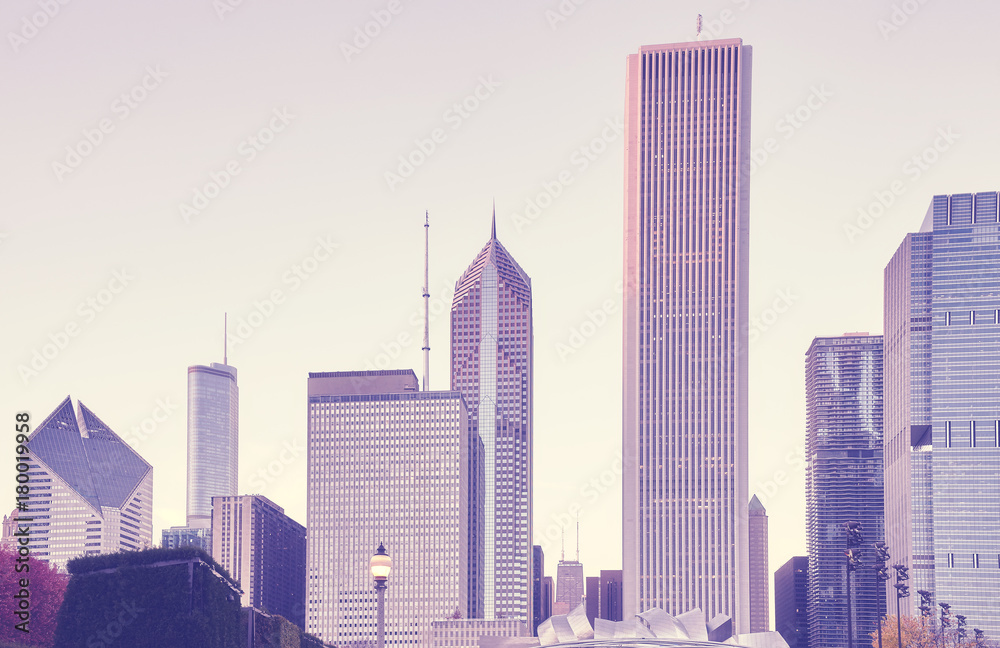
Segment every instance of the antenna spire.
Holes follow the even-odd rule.
[[[428,392],[429,388],[429,286],[429,214],[425,209],[425,266],[423,291],[425,324],[424,331],[424,340],[422,349],[424,358],[423,377],[423,390]]]
[[[228,365],[228,314],[224,312],[224,365]]]
[[[580,555],[580,551],[579,522],[579,515],[577,512],[576,529],[576,562],[579,562]]]
[[[495,197],[493,203],[493,213],[492,217],[491,236],[491,240],[496,240],[496,234],[495,211]]]
[[[561,556],[560,561],[563,562],[565,561],[565,528],[561,526],[562,535],[562,539]]]

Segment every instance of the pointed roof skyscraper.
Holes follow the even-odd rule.
[[[470,425],[478,432],[483,444],[482,489],[476,496],[483,503],[482,538],[470,538],[470,546],[481,552],[482,619],[519,618],[531,624],[532,494],[532,390],[533,380],[532,301],[531,280],[497,238],[494,206],[490,239],[458,280],[451,310],[451,389],[461,392],[469,408]]]
[[[70,559],[82,555],[149,548],[152,537],[152,467],[90,410],[80,402],[75,413],[71,397],[67,397],[31,434],[27,443],[32,486],[23,525],[30,527],[29,546],[32,554],[61,566]]]

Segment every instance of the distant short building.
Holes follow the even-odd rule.
[[[623,611],[622,584],[623,574],[622,570],[600,570],[600,597],[598,617],[609,621],[623,621]]]
[[[174,549],[187,546],[191,546],[202,550],[207,553],[211,552],[211,528],[195,528],[184,526],[175,526],[168,529],[163,529],[161,533],[161,547],[167,549]]]
[[[753,633],[770,631],[768,548],[768,518],[764,507],[757,496],[753,495],[748,507],[749,549],[750,630]]]
[[[17,546],[17,540],[14,535],[17,531],[17,523],[19,515],[19,511],[15,507],[9,516],[5,515],[2,524],[2,535],[0,535],[0,548],[12,550],[16,550]]]
[[[807,613],[808,556],[797,556],[791,558],[774,573],[775,623],[775,628],[782,636],[791,648],[808,648],[809,629]]]
[[[544,568],[544,553],[542,547],[538,545],[533,545],[532,564],[532,602],[533,606],[532,613],[532,635],[537,634],[537,626],[543,619],[543,594]]]
[[[555,614],[567,614],[570,610],[574,609],[583,602],[585,591],[585,581],[582,563],[577,560],[560,560],[557,564]]]
[[[432,622],[430,648],[479,648],[481,638],[517,638],[532,637],[529,629],[523,621],[516,619],[497,619],[493,620],[479,619],[451,619]]]
[[[600,616],[600,577],[586,577],[585,594],[586,612],[588,620],[592,626],[594,624],[594,620]]]
[[[536,621],[540,623],[551,617],[553,613],[555,589],[554,580],[551,576],[545,576],[542,580],[542,596],[541,617]],[[537,636],[537,624],[534,631]]]

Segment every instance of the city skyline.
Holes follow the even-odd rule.
[[[382,7],[254,6],[251,2],[220,16],[202,2],[153,7],[70,6],[0,63],[13,99],[0,108],[15,129],[2,163],[9,190],[0,227],[0,267],[4,303],[23,305],[22,317],[7,319],[10,362],[0,384],[17,410],[29,410],[35,426],[67,392],[80,397],[156,468],[153,534],[184,520],[184,367],[217,356],[217,317],[228,310],[243,398],[239,492],[261,492],[304,520],[305,427],[300,416],[303,375],[328,368],[419,368],[421,231],[425,208],[433,223],[431,374],[440,385],[448,370],[444,316],[456,276],[485,235],[481,217],[496,194],[499,234],[531,271],[536,293],[536,414],[536,446],[535,543],[557,556],[559,520],[579,505],[586,564],[613,568],[620,559],[619,491],[620,255],[622,62],[642,44],[691,40],[699,11],[708,34],[742,38],[755,47],[751,285],[750,485],[767,507],[772,526],[771,565],[804,551],[801,351],[815,334],[881,329],[881,269],[934,195],[988,188],[994,184],[997,135],[990,112],[998,91],[976,81],[998,58],[986,45],[996,9],[929,3],[895,17],[892,1],[846,8],[730,2],[585,4],[566,17],[556,7],[513,2],[501,11],[446,3],[408,8],[349,62],[341,51]],[[235,158],[242,172],[189,223],[177,211]],[[51,168],[107,115],[115,129],[73,170],[57,179]],[[446,133],[431,157],[391,191],[383,177],[441,126]],[[38,8],[32,1],[4,5],[0,19],[15,34]],[[109,106],[138,85],[149,95],[125,115]],[[250,162],[237,148],[263,129],[269,144]],[[943,79],[967,89],[962,102],[927,89]],[[443,114],[478,90],[478,110]],[[287,124],[272,111],[288,108]]]

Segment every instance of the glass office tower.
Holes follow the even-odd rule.
[[[934,591],[933,507],[932,503],[931,366],[932,232],[908,234],[884,271],[884,434],[886,539],[894,564],[903,564],[909,568],[911,591]],[[905,615],[919,614],[920,596],[914,595],[901,601],[901,613]],[[895,607],[896,591],[893,581],[886,583],[886,605]]]
[[[751,50],[739,38],[646,46],[628,57],[626,73],[623,354],[623,559],[624,618],[657,606],[674,615],[699,607],[709,616],[725,614],[732,617],[737,634],[749,632],[747,423],[747,373]]]
[[[187,421],[188,443],[187,506],[187,527],[206,528],[211,524],[212,496],[236,496],[238,484],[238,413],[239,399],[236,369],[226,364],[213,363],[209,366],[192,366],[188,368],[188,402]]]
[[[853,572],[848,583],[845,553],[848,547],[844,523],[857,522],[862,525],[865,548],[884,539],[883,471],[883,337],[855,333],[837,337],[819,337],[814,339],[806,355],[807,461],[806,484],[806,524],[808,556],[808,605],[810,648],[843,648],[851,644],[857,648],[871,645],[870,633],[875,631],[879,612],[885,613],[882,584],[872,569],[860,568]],[[853,644],[848,641],[848,618],[853,624]],[[872,554],[868,549],[865,561],[871,563]],[[851,605],[848,609],[848,586],[851,590]]]
[[[887,371],[902,388],[888,393],[886,419],[893,437],[886,440],[887,468],[891,476],[887,484],[886,503],[901,503],[889,529],[891,541],[899,544],[901,561],[911,566],[915,585],[932,591],[936,601],[950,603],[953,614],[966,615],[969,628],[980,628],[990,636],[1000,635],[1000,368],[1000,214],[997,191],[934,196],[919,234],[908,235],[886,269],[886,332],[892,331],[901,342],[886,352]],[[918,597],[908,607],[913,614]]]

